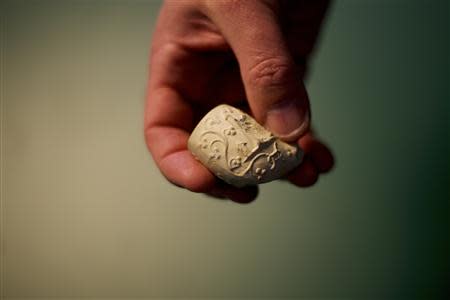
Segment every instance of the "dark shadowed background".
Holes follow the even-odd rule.
[[[319,134],[333,147],[337,160],[336,168],[311,188],[301,189],[279,182],[263,185],[260,197],[254,203],[245,206],[212,199],[176,188],[165,181],[147,153],[143,136],[143,111],[150,37],[160,3],[156,1],[10,1],[1,2],[1,292],[4,297],[117,297],[256,298],[266,297],[321,298],[433,298],[446,289],[449,270],[449,103],[449,1],[337,1],[331,8],[311,70],[308,82],[315,126]]]

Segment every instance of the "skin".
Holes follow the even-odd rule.
[[[216,198],[227,198],[240,203],[248,203],[257,197],[258,187],[235,188],[217,179],[210,171],[194,158],[187,148],[187,141],[192,130],[204,114],[219,103],[227,103],[247,111],[260,123],[284,140],[299,144],[305,152],[305,158],[301,165],[289,174],[286,179],[296,186],[305,187],[313,185],[322,173],[328,172],[333,166],[334,160],[330,149],[310,131],[310,111],[309,99],[303,82],[309,57],[312,51],[329,1],[235,0],[166,0],[161,9],[152,41],[147,103],[145,113],[145,135],[148,148],[162,174],[173,184],[195,192],[205,193]]]

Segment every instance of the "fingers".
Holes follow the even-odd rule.
[[[219,82],[230,94],[224,94],[223,99],[246,98],[254,116],[258,121],[284,140],[295,141],[307,131],[309,126],[309,100],[298,70],[281,31],[277,17],[278,1],[264,0],[237,0],[229,1],[211,0],[203,9],[209,20],[202,19],[190,24],[204,33],[211,31],[200,39],[198,34],[188,34],[175,31],[178,35],[174,38],[165,29],[169,23],[178,28],[184,28],[178,22],[180,18],[170,17],[168,11],[164,18],[168,23],[160,22],[152,49],[151,70],[145,120],[145,130],[147,145],[156,163],[166,178],[171,182],[195,192],[203,192],[219,197],[226,197],[242,204],[251,201],[257,196],[258,187],[239,189],[220,182],[212,173],[192,156],[187,149],[187,141],[197,115],[212,104],[202,102],[210,89],[216,94],[218,90],[209,82],[211,77],[216,78],[221,66],[222,52],[213,56],[204,56],[209,48],[222,51],[230,49],[222,45],[228,43],[238,60],[243,86],[239,84],[239,77],[224,72],[224,76],[235,78],[238,84],[234,81]],[[331,154],[325,145],[304,139],[307,152],[304,163],[290,176],[294,184],[306,186],[315,182],[319,173],[330,169],[333,163]],[[190,17],[198,8],[183,10]],[[173,8],[185,8],[175,1]],[[204,62],[203,68],[199,68],[199,62]],[[203,104],[194,108],[194,103]],[[245,89],[245,98],[241,93]]]
[[[288,175],[288,180],[289,180],[296,185],[300,187],[308,187],[313,185],[317,182],[318,178],[318,171],[315,165],[312,161],[311,158],[305,155],[304,159],[301,164],[301,165]]]
[[[294,184],[301,187],[306,187],[314,185],[317,181],[321,173],[326,173],[331,170],[334,165],[334,158],[329,148],[315,138],[309,133],[299,140],[299,144],[305,153],[303,161],[300,166],[288,175],[287,179]]]
[[[233,50],[238,60],[248,102],[253,114],[257,121],[264,125],[282,139],[289,141],[295,141],[306,132],[309,126],[309,100],[304,86],[298,73],[296,65],[288,49],[278,22],[276,12],[277,7],[265,1],[247,0],[249,1],[210,1],[206,7],[205,12],[219,28]]]
[[[174,45],[170,45],[163,47],[159,47],[157,52],[152,52],[150,78],[148,88],[148,95],[145,113],[145,135],[148,148],[161,172],[171,183],[194,192],[206,193],[218,197],[226,197],[236,202],[245,203],[254,200],[257,194],[257,188],[238,189],[220,182],[210,171],[194,158],[187,148],[187,141],[194,126],[195,119],[202,107],[193,108],[194,104],[188,100],[186,90],[190,91],[189,95],[194,95],[193,90],[202,88],[197,81],[194,85],[190,79],[191,86],[186,86],[183,82],[184,74],[190,71],[189,66],[196,63],[195,56],[189,56],[178,47]]]
[[[209,194],[215,197],[221,198],[225,197],[239,203],[248,203],[254,200],[258,193],[258,187],[250,187],[239,189],[226,184],[218,180],[210,171],[194,158],[187,148],[187,141],[189,137],[189,129],[192,125],[193,114],[192,109],[188,103],[182,99],[180,95],[173,89],[169,87],[162,87],[158,88],[150,88],[147,104],[145,118],[145,134],[147,145],[158,167],[163,175],[171,182],[176,185],[187,189],[194,192],[200,192]]]
[[[330,149],[316,138],[315,138],[313,134],[309,133],[303,137],[299,142],[300,147],[304,150],[306,155],[311,158],[312,161],[317,169],[319,173],[324,173],[328,172],[333,168],[334,164],[334,158],[332,154]]]
[[[188,128],[192,126],[192,111],[190,107],[179,95],[175,90],[168,87],[161,87],[159,88],[149,88],[149,92],[145,116],[145,135],[148,148],[152,155],[157,165],[165,177],[170,181],[175,184],[197,192],[203,192],[210,188],[214,183],[214,176],[189,153],[187,149],[187,141],[189,137]]]

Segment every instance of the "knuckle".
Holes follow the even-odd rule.
[[[292,82],[294,78],[292,69],[291,65],[287,59],[279,57],[272,57],[266,58],[258,59],[256,63],[249,68],[248,73],[248,80],[250,85],[254,87],[276,87],[283,86]]]
[[[164,43],[156,44],[151,46],[151,59],[152,57],[155,61],[158,60],[162,61],[161,60],[170,58],[171,59],[175,59],[182,56],[184,52],[183,51],[182,46],[178,43],[174,41],[169,41]]]

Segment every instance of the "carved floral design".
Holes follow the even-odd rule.
[[[209,158],[212,160],[219,160],[221,158],[221,154],[219,149],[217,148],[213,148],[209,155]]]
[[[242,115],[238,116],[240,117],[235,120],[238,121],[241,128],[247,131],[252,128],[252,124],[247,118],[247,116],[242,114]]]
[[[236,134],[236,129],[233,127],[229,127],[231,128],[228,128],[224,130],[224,134],[230,136],[235,136]]]
[[[208,139],[204,138],[203,138],[201,143],[200,146],[202,149],[207,149],[209,147],[209,143]]]
[[[235,157],[231,159],[229,163],[230,167],[232,170],[240,167],[242,163],[241,157],[237,156],[239,157]]]
[[[242,156],[246,157],[249,153],[250,151],[248,147],[247,142],[242,142],[237,145],[237,152]]]
[[[296,148],[281,141],[267,131],[248,115],[236,109],[224,105],[209,114],[197,127],[192,134],[189,143],[189,148],[197,158],[219,177],[231,184],[238,186],[267,182],[281,176],[282,171],[297,165],[300,159]]]

